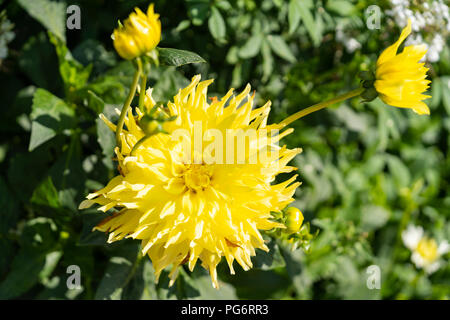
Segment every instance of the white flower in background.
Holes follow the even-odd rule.
[[[357,50],[361,48],[361,43],[355,38],[350,36],[345,32],[343,27],[339,25],[336,29],[336,40],[344,45],[346,49],[349,53],[352,53]]]
[[[392,9],[386,11],[387,15],[392,17],[396,24],[402,28],[407,25],[409,18],[412,22],[412,27],[413,33],[405,43],[406,46],[421,43],[427,44],[428,50],[425,59],[430,62],[435,62],[439,60],[440,54],[444,47],[444,40],[450,35],[450,10],[443,0],[435,0],[431,1],[423,0],[410,1],[406,0],[390,0]]]
[[[349,38],[346,42],[345,44],[346,48],[349,52],[354,52],[356,50],[361,48],[361,43],[359,42],[354,38]]]
[[[439,60],[439,55],[442,50],[443,50],[444,46],[444,41],[441,35],[440,34],[436,34],[432,40],[429,49],[428,53],[427,51],[429,61],[434,62]]]
[[[423,268],[428,275],[439,269],[443,262],[440,257],[450,251],[450,246],[448,242],[444,240],[438,245],[434,239],[424,236],[424,232],[423,228],[419,226],[409,225],[407,229],[402,232],[402,238],[405,246],[412,251],[411,259],[417,268]]]

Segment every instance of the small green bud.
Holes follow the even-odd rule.
[[[60,234],[60,238],[63,239],[67,239],[71,236],[70,235],[67,231],[61,231]]]
[[[369,102],[374,100],[378,95],[378,93],[374,87],[369,87],[371,88],[367,88],[361,95],[362,98],[364,99],[363,102]]]
[[[145,115],[140,119],[139,124],[140,128],[142,129],[147,136],[153,135],[163,131],[162,126],[160,122],[147,115]]]
[[[374,76],[373,72],[369,71],[360,71],[358,75],[359,77],[362,81],[370,81],[375,80],[375,76]]]
[[[362,82],[362,86],[367,89],[372,88],[374,86],[374,82],[376,81],[373,80],[366,80]]]

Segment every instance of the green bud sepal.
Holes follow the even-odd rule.
[[[358,75],[361,80],[361,85],[365,90],[359,95],[363,98],[362,102],[369,102],[374,100],[378,95],[378,93],[374,87],[374,84],[376,80],[375,74],[371,71],[360,71]]]

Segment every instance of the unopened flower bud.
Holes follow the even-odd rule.
[[[298,232],[300,228],[302,225],[304,218],[302,212],[298,209],[294,207],[289,207],[286,211],[286,217],[287,215],[286,222],[286,227],[287,227],[286,231],[290,234]]]
[[[154,119],[147,115],[145,115],[140,119],[139,124],[140,128],[142,129],[147,136],[153,135],[157,133],[162,131],[162,127],[160,122],[159,121]]]

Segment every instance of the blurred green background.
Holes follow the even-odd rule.
[[[281,244],[271,241],[271,254],[259,253],[253,260],[256,266],[246,273],[237,267],[237,274],[232,277],[223,261],[219,266],[220,290],[213,289],[208,274],[198,266],[193,273],[182,272],[171,289],[164,273],[155,285],[150,259],[135,260],[140,243],[129,240],[108,245],[104,234],[90,231],[104,216],[94,209],[78,211],[78,205],[88,192],[99,188],[117,173],[111,156],[115,138],[98,118],[100,111],[112,118],[113,110],[124,102],[133,74],[132,63],[122,61],[114,51],[110,36],[119,19],[124,20],[136,5],[145,10],[149,1],[81,1],[19,0],[0,2],[0,101],[0,299],[192,299],[448,299],[450,295],[450,268],[447,254],[440,269],[429,276],[410,261],[411,252],[402,244],[401,233],[408,224],[421,225],[437,242],[450,238],[450,157],[450,58],[448,25],[436,22],[437,26],[425,26],[417,34],[431,43],[437,33],[442,35],[443,43],[436,57],[429,57],[432,99],[427,100],[432,116],[418,116],[410,110],[387,106],[377,99],[367,104],[355,99],[311,115],[293,124],[295,132],[283,140],[290,147],[302,147],[304,151],[292,162],[298,167],[302,186],[297,190],[295,206],[301,209],[313,230],[320,232],[306,253],[301,249],[291,252]],[[366,11],[372,1],[242,0],[154,0],[156,11],[161,14],[163,34],[160,46],[189,50],[200,54],[208,63],[174,67],[153,68],[149,80],[157,100],[168,100],[195,74],[217,79],[210,88],[210,96],[223,96],[231,86],[241,90],[249,82],[256,91],[257,105],[272,100],[271,122],[278,121],[298,110],[357,87],[359,71],[373,69],[377,56],[400,35],[401,28],[397,25],[393,1],[377,1],[380,11],[380,29],[368,29]],[[67,6],[77,4],[81,10],[81,30],[66,30]],[[381,289],[369,289],[366,284],[369,265],[378,265],[381,271]],[[71,264],[81,268],[81,289],[68,289],[66,284]],[[423,4],[443,1],[410,1],[412,10],[427,10]]]

